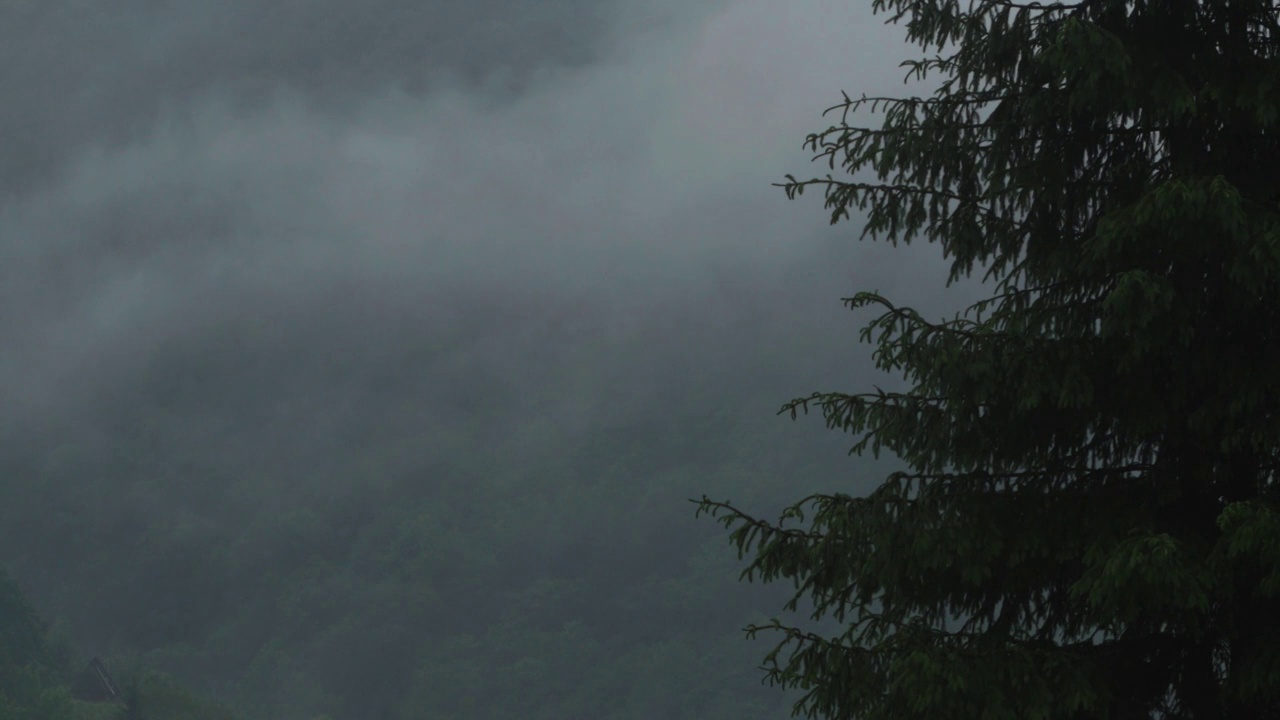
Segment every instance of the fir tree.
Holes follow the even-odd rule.
[[[842,630],[830,638],[773,620],[781,640],[765,661],[768,679],[805,691],[795,710],[810,717],[885,720],[1104,718],[1280,719],[1280,488],[1275,479],[1280,432],[1280,84],[1276,57],[1280,28],[1273,0],[1094,0],[1065,4],[932,0],[875,0],[875,10],[906,18],[911,41],[949,53],[905,63],[918,78],[937,71],[946,78],[931,99],[844,98],[842,123],[806,140],[818,158],[851,174],[870,165],[880,182],[786,178],[789,198],[821,186],[834,224],[854,205],[868,213],[863,235],[907,242],[920,230],[951,260],[951,282],[984,265],[994,293],[952,319],[933,323],[873,292],[859,292],[845,304],[885,309],[863,331],[880,368],[905,374],[909,392],[819,393],[787,403],[781,412],[820,410],[829,427],[861,436],[850,453],[889,449],[911,469],[891,474],[869,495],[821,494],[802,499],[773,524],[704,497],[698,510],[720,518],[748,563],[743,578],[795,582],[791,611],[804,598]],[[847,114],[866,104],[887,113],[881,130],[849,127]]]

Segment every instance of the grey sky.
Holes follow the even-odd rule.
[[[973,287],[942,293],[948,267],[936,247],[857,243],[858,222],[829,227],[820,193],[789,202],[773,181],[826,173],[801,146],[806,135],[834,122],[820,113],[848,94],[923,96],[928,88],[903,84],[901,61],[921,54],[865,3],[830,0],[403,0],[262,2],[257,0],[57,2],[8,2],[0,12],[0,301],[0,460],[28,452],[50,477],[89,478],[88,505],[119,475],[144,479],[112,508],[125,532],[147,513],[196,536],[253,537],[252,527],[287,525],[286,505],[323,498],[331,507],[399,483],[456,467],[494,484],[542,482],[520,474],[537,462],[544,478],[637,427],[661,427],[671,399],[692,393],[726,399],[706,412],[755,414],[779,432],[823,436],[834,467],[850,443],[815,422],[793,427],[772,415],[784,401],[817,390],[870,390],[871,348],[856,342],[865,314],[851,316],[838,299],[869,288],[935,316],[977,299]],[[704,491],[704,464],[758,470],[756,459],[731,456],[744,441],[730,437],[692,461],[654,459],[689,484],[679,497],[636,495],[654,536],[694,521],[685,499]],[[610,508],[593,518],[539,521],[528,548],[590,545],[583,528],[620,527],[628,508]],[[51,595],[60,569],[38,568],[24,578],[36,600]],[[110,644],[109,629],[72,621],[81,642]],[[276,506],[243,489],[268,483],[281,487]],[[787,491],[831,477],[780,479]]]
[[[10,5],[6,57],[0,264],[3,286],[4,388],[26,408],[70,408],[146,369],[159,348],[179,334],[193,338],[255,314],[290,324],[361,306],[376,323],[434,297],[464,319],[472,297],[581,305],[626,325],[680,286],[704,283],[708,271],[769,274],[838,235],[853,253],[854,224],[827,230],[819,198],[788,203],[773,183],[785,172],[818,172],[799,145],[840,91],[903,94],[904,31],[854,4],[821,1],[689,3],[661,0],[633,3],[381,2],[369,4],[216,2]],[[865,247],[879,285],[942,275],[917,265],[937,252]],[[831,302],[852,283],[849,267],[809,267]]]

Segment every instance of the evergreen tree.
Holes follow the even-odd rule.
[[[123,690],[123,701],[119,715],[119,720],[145,720],[141,705],[141,683],[139,677],[133,676],[125,684]]]
[[[45,665],[50,659],[47,638],[49,629],[4,567],[0,567],[0,671],[30,665]]]
[[[66,675],[66,649],[51,640],[48,627],[4,568],[0,566],[0,720],[63,720],[70,711],[70,696],[65,687]]]
[[[842,123],[808,138],[807,148],[852,174],[869,164],[880,183],[816,178],[782,184],[792,199],[810,185],[824,188],[832,223],[870,205],[864,234],[907,242],[922,228],[952,262],[950,283],[982,264],[998,283],[990,297],[937,324],[870,291],[846,300],[848,307],[880,306],[885,310],[862,331],[864,342],[877,333],[876,364],[910,380],[909,392],[817,393],[784,405],[783,413],[820,409],[828,426],[861,436],[850,452],[891,450],[907,464],[863,498],[837,493],[805,497],[773,524],[704,497],[698,509],[719,518],[748,562],[743,577],[795,582],[795,600],[812,600],[817,617],[837,620],[842,631],[827,637],[773,620],[782,640],[766,660],[767,679],[805,691],[795,710],[813,717],[874,720],[1010,718],[1280,718],[1280,488],[1274,480],[1280,434],[1280,85],[1276,58],[1280,29],[1273,0],[1093,0],[1064,4],[931,0],[875,0],[874,10],[908,18],[908,37],[937,56],[905,63],[919,78],[934,70],[947,77],[931,99],[844,98]],[[880,130],[849,127],[848,113],[868,103],[887,112]]]

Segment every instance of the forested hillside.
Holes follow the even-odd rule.
[[[176,341],[137,377],[125,378],[79,424],[41,428],[5,453],[13,483],[0,484],[0,552],[47,614],[64,622],[75,642],[123,675],[161,670],[230,703],[246,718],[289,720],[317,718],[775,718],[795,698],[761,684],[756,665],[767,643],[745,641],[740,628],[779,612],[787,592],[737,586],[738,559],[712,526],[696,521],[688,499],[710,491],[763,507],[811,486],[859,487],[888,471],[845,458],[845,440],[774,414],[778,404],[841,371],[857,348],[852,337],[816,333],[820,318],[800,323],[786,316],[783,288],[747,280],[690,293],[686,301],[721,319],[713,326],[673,304],[644,324],[612,328],[605,312],[547,299],[534,310],[491,308],[487,334],[420,316],[367,341],[364,353],[324,343],[349,332],[338,317],[291,325],[242,349]],[[494,358],[487,348],[514,338],[528,351]],[[389,342],[416,319],[425,323],[416,342]],[[194,363],[199,377],[174,378],[166,368]],[[827,319],[844,319],[832,298]]]
[[[51,637],[48,625],[39,615],[4,568],[0,565],[0,720],[27,718],[31,720],[58,720],[70,713],[71,702],[68,684],[72,661],[68,648]]]

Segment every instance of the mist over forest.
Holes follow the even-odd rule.
[[[947,266],[935,247],[857,242],[860,220],[830,227],[819,197],[788,201],[775,183],[786,173],[823,174],[801,142],[838,119],[820,115],[840,94],[924,95],[928,86],[902,84],[906,33],[856,3],[615,1],[416,3],[393,0],[283,4],[219,0],[173,6],[130,0],[88,9],[51,1],[0,8],[6,111],[0,155],[0,566],[46,627],[50,661],[72,675],[97,656],[122,685],[172,688],[210,718],[784,718],[796,696],[759,684],[770,639],[744,640],[741,627],[781,613],[789,588],[739,583],[740,563],[716,522],[695,519],[689,499],[706,494],[769,514],[812,491],[866,492],[895,467],[893,458],[848,458],[853,439],[825,429],[821,419],[777,416],[783,402],[816,390],[868,391],[902,382],[877,372],[858,331],[870,315],[846,311],[839,299],[867,289],[941,318],[977,300],[977,282],[944,290]]]

